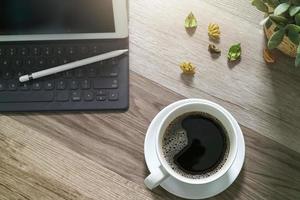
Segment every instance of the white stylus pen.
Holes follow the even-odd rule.
[[[118,50],[106,53],[88,58],[69,63],[55,67],[40,71],[30,74],[21,76],[19,79],[20,82],[25,82],[31,80],[40,78],[58,73],[69,70],[84,66],[90,64],[97,62],[98,62],[112,58],[117,57],[129,51],[127,50],[129,49],[124,49],[122,50]]]

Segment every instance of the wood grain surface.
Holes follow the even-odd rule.
[[[264,16],[255,10],[247,0],[238,1],[234,0],[189,0],[185,1],[173,0],[164,1],[160,0],[131,0],[130,6],[131,69],[136,72],[162,85],[187,97],[195,97],[208,99],[221,104],[236,116],[240,123],[300,153],[300,68],[295,68],[292,60],[276,52],[277,64],[267,66],[262,57],[262,52],[265,47],[265,37],[259,23]],[[219,58],[212,58],[207,49],[209,42],[207,34],[207,27],[210,22],[214,22],[220,25],[222,34],[219,47],[223,52]],[[240,42],[242,46],[242,60],[238,63],[228,64],[226,56],[230,45]],[[188,35],[183,26],[184,19],[191,10],[197,17],[199,26],[193,36]],[[197,67],[197,75],[193,78],[181,76],[178,65],[183,61],[192,61]]]
[[[241,126],[246,142],[246,160],[241,174],[230,188],[212,199],[219,200],[300,200],[300,70],[293,67],[293,61],[276,52],[278,59],[275,65],[267,66],[262,59],[261,52],[265,45],[265,41],[262,29],[257,23],[264,17],[249,5],[249,1],[223,0],[188,0],[184,1],[174,0],[130,0],[130,59],[131,64],[130,109],[125,113],[107,113],[91,112],[69,113],[37,113],[0,115],[0,200],[100,200],[125,200],[130,199],[175,200],[179,199],[160,188],[150,191],[145,188],[143,180],[149,173],[145,164],[143,146],[146,131],[151,121],[159,111],[169,104],[178,100],[193,97],[209,99],[218,103],[227,108],[237,119]],[[207,50],[208,43],[207,26],[210,22],[218,22],[222,29],[222,39],[218,45],[223,51],[222,55],[216,59],[211,57]],[[242,60],[234,65],[228,64],[226,58],[226,52],[230,45],[237,42],[242,42],[243,54]],[[199,27],[193,36],[188,35],[183,28],[183,20],[191,10],[198,17]],[[193,77],[181,75],[178,65],[184,60],[191,61],[197,65],[197,74]]]
[[[112,114],[96,113],[57,114],[53,113],[45,114],[13,114],[0,117],[0,199],[179,199],[160,189],[150,192],[143,186],[143,179],[147,176],[148,172],[144,162],[143,151],[143,144],[147,128],[154,116],[165,106],[184,97],[173,92],[132,72],[131,77],[131,107],[127,113]],[[300,197],[300,155],[296,152],[246,127],[242,127],[246,139],[247,153],[245,164],[243,170],[238,179],[228,190],[213,199],[289,199],[294,200]]]

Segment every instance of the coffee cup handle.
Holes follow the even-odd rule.
[[[165,170],[160,166],[156,171],[152,173],[146,178],[144,182],[147,187],[151,190],[155,188],[161,184],[165,179],[169,177],[169,175],[166,170]]]

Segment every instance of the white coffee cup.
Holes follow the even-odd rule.
[[[210,183],[215,181],[221,178],[229,169],[233,163],[237,154],[237,135],[237,131],[235,128],[233,118],[229,112],[221,106],[209,101],[203,100],[200,102],[192,102],[183,104],[175,108],[166,115],[160,123],[158,130],[155,134],[155,141],[156,155],[161,165],[147,177],[144,182],[147,187],[152,190],[158,186],[166,179],[171,176],[178,181],[193,185],[200,185]],[[178,117],[185,114],[192,112],[201,112],[206,113],[218,119],[222,124],[226,130],[228,135],[229,143],[229,151],[227,159],[221,168],[215,173],[209,176],[197,179],[188,178],[174,171],[170,166],[164,157],[162,149],[162,142],[164,134],[166,130],[170,123]]]

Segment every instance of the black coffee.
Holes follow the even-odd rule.
[[[175,171],[190,178],[196,178],[209,176],[217,172],[223,165],[226,161],[229,149],[227,134],[225,129],[217,119],[206,113],[194,112],[185,114],[175,119],[168,127],[164,135],[162,148],[166,160]]]

